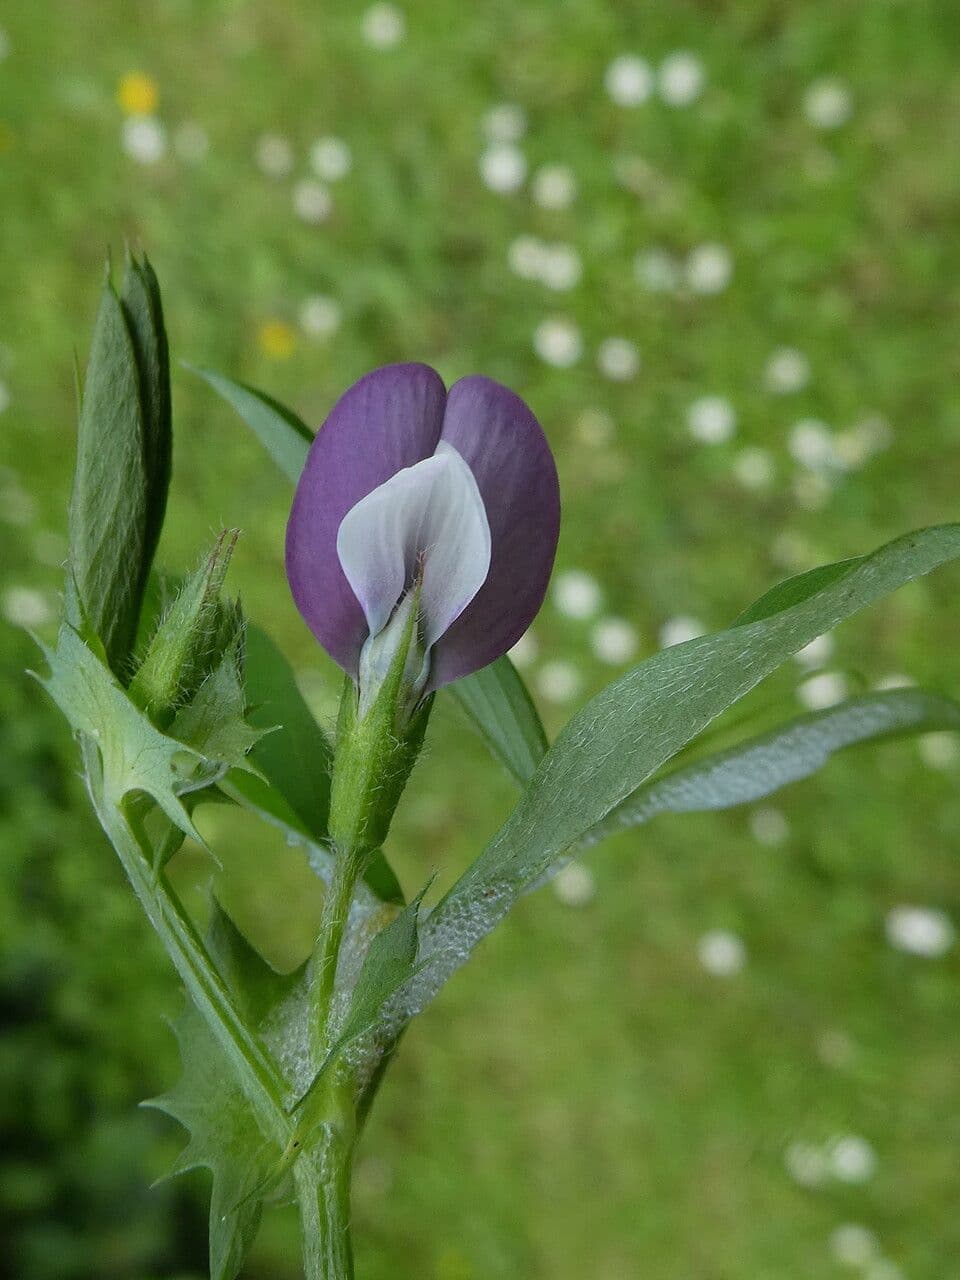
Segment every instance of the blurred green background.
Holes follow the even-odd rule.
[[[552,733],[601,684],[663,643],[726,623],[779,576],[867,549],[913,526],[956,517],[960,451],[960,14],[952,1],[614,0],[408,0],[399,8],[322,0],[8,0],[0,6],[0,652],[0,1016],[0,1273],[21,1279],[201,1277],[205,1258],[205,1176],[148,1189],[181,1144],[173,1122],[134,1105],[173,1081],[178,986],[86,808],[66,727],[23,670],[37,659],[23,626],[48,631],[57,613],[74,436],[73,352],[84,360],[106,251],[143,244],[161,277],[174,355],[262,385],[318,424],[335,396],[365,369],[396,359],[426,359],[449,379],[481,370],[517,388],[543,420],[559,462],[566,511],[554,591],[518,656]],[[519,907],[409,1034],[376,1107],[358,1162],[354,1217],[360,1277],[726,1280],[852,1275],[930,1280],[954,1273],[960,1248],[960,965],[951,922],[960,918],[960,758],[943,736],[852,753],[758,810],[662,821],[606,846]],[[282,643],[318,716],[330,723],[339,681],[290,605],[280,559],[289,491],[243,427],[200,383],[175,371],[175,474],[161,563],[182,572],[225,521],[245,530],[230,576],[246,607]],[[787,715],[867,687],[908,681],[957,692],[958,574],[945,572],[903,591],[770,681],[744,710]],[[425,755],[394,827],[393,855],[409,890],[435,867],[446,884],[508,812],[512,790],[448,704],[436,708]],[[295,853],[222,818],[212,835],[225,862],[217,886],[251,937],[277,963],[301,960],[318,908]],[[281,1280],[299,1275],[295,1219],[281,1209],[268,1216],[246,1275]],[[175,871],[197,903],[212,866],[188,848]]]

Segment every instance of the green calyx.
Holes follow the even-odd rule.
[[[382,845],[401,795],[421,749],[434,695],[419,700],[427,669],[417,633],[419,589],[415,587],[382,634],[390,632],[388,657],[385,643],[378,645],[371,663],[368,649],[361,661],[360,689],[348,677],[341,702],[331,789],[329,832],[341,850],[361,859]]]

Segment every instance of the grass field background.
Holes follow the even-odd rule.
[[[371,366],[423,358],[450,379],[479,370],[510,384],[534,406],[556,451],[565,503],[556,588],[519,657],[552,734],[593,690],[686,629],[722,627],[777,578],[957,514],[960,470],[960,14],[936,0],[490,3],[425,0],[370,10],[331,0],[47,0],[0,7],[0,603],[0,1007],[7,1027],[0,1053],[2,1272],[23,1280],[184,1280],[204,1274],[204,1175],[148,1191],[180,1144],[175,1125],[134,1105],[173,1080],[178,986],[85,806],[68,731],[24,670],[36,657],[22,626],[49,629],[57,609],[74,439],[73,352],[84,362],[105,255],[142,244],[161,277],[174,356],[263,386],[317,425],[338,393]],[[367,1280],[687,1280],[782,1280],[862,1274],[873,1280],[942,1280],[960,1257],[960,960],[948,934],[960,915],[960,757],[948,739],[854,751],[756,811],[664,820],[593,851],[585,870],[525,900],[407,1036],[363,1140],[354,1202],[359,1275]],[[243,527],[231,582],[288,655],[318,716],[331,723],[340,681],[292,608],[281,567],[289,490],[239,422],[185,369],[174,372],[175,464],[161,563],[182,572],[225,522]],[[840,630],[809,668],[793,663],[744,707],[765,720],[896,678],[957,692],[958,573],[943,571]],[[407,890],[435,869],[447,884],[509,811],[512,789],[449,705],[440,705],[391,842]],[[217,886],[253,940],[278,964],[302,959],[318,909],[295,855],[219,818]],[[253,1280],[299,1275],[295,1219],[283,1208],[268,1215],[246,1274]],[[928,956],[891,944],[889,912],[907,903],[926,908]],[[187,849],[176,872],[197,904],[212,867]]]

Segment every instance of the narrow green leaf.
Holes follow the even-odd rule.
[[[682,813],[724,809],[756,801],[816,772],[838,751],[859,744],[897,736],[941,730],[960,730],[960,706],[949,699],[913,688],[859,696],[822,711],[810,713],[757,737],[705,757],[641,787],[583,835],[580,847],[592,845],[612,834],[643,823],[661,813]]]
[[[264,777],[277,789],[313,836],[324,839],[327,832],[332,751],[328,738],[316,721],[299,690],[289,663],[267,633],[254,624],[249,624],[246,633],[244,676],[249,722],[257,727],[276,728],[256,745],[251,758]]]
[[[504,765],[522,787],[528,783],[547,750],[547,738],[537,711],[522,679],[508,657],[504,656],[485,668],[451,685],[450,690],[495,757]]]
[[[66,592],[66,617],[74,628],[87,624],[103,642],[112,670],[121,671],[134,644],[143,588],[149,483],[145,449],[145,425],[141,402],[140,377],[133,343],[124,312],[109,279],[104,285],[88,363],[79,416],[76,466],[69,515],[69,553]]]
[[[905,583],[960,556],[960,524],[917,530],[868,555],[791,581],[758,601],[758,619],[663,650],[602,691],[573,717],[544,758],[526,792],[500,831],[422,926],[422,955],[430,966],[409,989],[410,1012],[420,1009],[529,885],[719,715],[808,642]]]
[[[738,617],[733,625],[743,625],[764,619],[800,603],[832,584],[841,580],[869,557],[855,557],[818,567],[787,579],[769,590]]]
[[[265,393],[210,370],[189,365],[184,366],[201,377],[231,405],[257,436],[279,469],[295,484],[299,479],[313,435],[295,413]]]

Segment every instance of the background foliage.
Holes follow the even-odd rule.
[[[172,1124],[133,1105],[172,1082],[177,988],[84,804],[65,727],[22,670],[36,659],[20,625],[44,629],[56,612],[74,434],[72,351],[85,354],[105,248],[142,241],[161,274],[174,355],[265,386],[315,424],[350,379],[389,359],[426,358],[449,379],[480,369],[511,384],[535,406],[557,452],[566,505],[556,590],[520,656],[551,730],[618,669],[694,624],[722,626],[777,576],[869,549],[906,528],[957,516],[960,82],[955,7],[930,0],[791,5],[765,0],[696,4],[427,2],[363,11],[348,3],[49,1],[0,13],[0,395],[4,468],[0,473],[0,844],[2,1211],[5,1267],[20,1278],[200,1276],[205,1252],[201,1180],[146,1189],[180,1142]],[[947,943],[960,906],[958,760],[947,739],[849,753],[760,811],[663,819],[616,842],[519,908],[409,1035],[375,1110],[358,1169],[355,1215],[361,1276],[480,1277],[840,1276],[850,1261],[874,1279],[940,1277],[957,1253],[960,968]],[[176,374],[174,487],[160,558],[182,572],[222,522],[244,527],[231,581],[292,659],[318,716],[331,720],[339,683],[290,605],[279,558],[289,490],[243,427],[198,380]],[[802,664],[765,686],[747,707],[755,720],[899,677],[956,692],[956,571],[916,584],[839,632],[811,688]],[[445,885],[507,812],[512,790],[450,709],[434,717],[425,757],[395,825],[395,851],[409,889],[436,866]],[[224,900],[271,961],[291,967],[305,955],[320,903],[293,850],[250,844],[242,822],[222,814],[217,836],[231,854],[217,881]],[[297,1276],[294,1221],[284,1210],[268,1216],[250,1276]],[[909,953],[888,912],[912,902],[947,914],[925,917],[933,957]],[[679,49],[697,63],[668,64],[644,103],[621,104],[638,71],[609,65],[633,53],[657,66]],[[177,872],[199,907],[210,864],[187,848]],[[570,169],[576,197],[564,204],[555,165]]]

